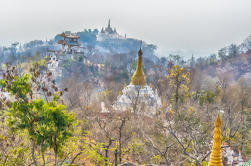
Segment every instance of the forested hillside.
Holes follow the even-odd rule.
[[[199,165],[204,166],[208,164],[212,144],[215,118],[219,115],[222,121],[221,131],[222,159],[224,164],[231,162],[227,152],[235,154],[234,161],[247,161],[251,156],[250,142],[251,98],[251,57],[250,36],[241,44],[220,49],[218,53],[196,59],[184,60],[181,55],[164,55],[158,58],[155,53],[157,46],[135,39],[118,36],[100,37],[100,32],[96,29],[75,33],[80,36],[81,46],[81,54],[55,54],[61,51],[61,46],[57,42],[63,38],[59,35],[48,41],[35,40],[24,44],[14,43],[9,47],[0,47],[1,68],[0,87],[0,165],[37,165],[116,165],[124,163],[131,163],[135,165],[155,164],[160,165],[182,165],[186,166]],[[129,108],[125,111],[115,109],[114,104],[120,96],[124,93],[123,89],[130,88],[132,76],[139,64],[138,59],[142,50],[142,66],[147,85],[138,86],[139,90],[146,88],[146,93],[141,96],[146,97],[148,90],[155,93],[160,98],[161,106],[152,116],[148,114],[153,111],[146,108],[146,104],[139,102],[139,95],[134,98],[130,98]]]

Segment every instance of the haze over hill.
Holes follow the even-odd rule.
[[[100,166],[156,166],[224,166],[246,164],[251,163],[251,115],[251,0],[245,0],[111,0],[2,0],[0,6],[0,166],[45,166],[50,165],[71,166],[75,165]]]
[[[67,64],[74,68],[78,65],[83,67],[82,69],[78,68],[78,69],[82,76],[92,70],[83,64],[78,64],[84,59],[95,65],[105,65],[109,64],[117,69],[112,74],[116,80],[124,79],[128,79],[135,69],[135,63],[138,49],[140,48],[140,39],[129,37],[125,34],[120,34],[119,28],[113,26],[109,20],[106,25],[99,29],[85,29],[76,33],[79,37],[80,43],[80,47],[83,53],[83,57],[79,60],[72,63],[71,60],[71,56],[66,56],[67,61],[60,61],[61,72],[64,71],[62,77],[70,76],[73,71],[66,67]],[[143,60],[145,64],[144,69],[147,73],[151,73],[147,81],[152,81],[155,73],[158,77],[166,75],[166,67],[171,63],[186,67],[195,67],[208,73],[206,74],[214,77],[223,72],[229,72],[233,75],[233,79],[236,80],[243,76],[249,81],[251,77],[250,64],[251,36],[246,37],[239,45],[233,44],[224,47],[215,52],[204,57],[196,57],[193,53],[185,58],[184,57],[185,52],[174,52],[167,55],[159,55],[157,50],[158,46],[144,41],[142,47],[144,54]],[[59,52],[62,46],[58,43],[62,38],[59,31],[58,33],[54,38],[45,41],[37,40],[31,41],[23,44],[16,42],[9,47],[0,47],[0,54],[1,64],[11,62],[12,64],[29,62],[30,60],[35,58],[38,60],[47,56],[49,50]],[[98,77],[105,78],[106,76],[97,75],[97,72],[90,72],[94,78]],[[156,70],[156,66],[161,66],[161,69]],[[71,34],[71,31],[65,31],[66,34]],[[76,54],[75,60],[79,59]],[[89,79],[88,75],[85,79]]]
[[[251,2],[247,0],[208,0],[204,1],[198,0],[187,1],[187,0],[170,1],[166,0],[155,3],[155,1],[132,0],[119,2],[115,0],[108,0],[104,1],[90,0],[85,1],[79,0],[75,0],[70,6],[67,0],[54,1],[46,0],[42,1],[24,0],[12,0],[10,1],[1,1],[0,20],[1,24],[0,29],[0,45],[7,46],[16,41],[23,43],[33,40],[43,40],[53,38],[54,34],[68,30],[75,32],[90,28],[100,28],[105,25],[108,19],[111,18],[113,26],[118,28],[118,32],[123,35],[126,33],[128,37],[140,39],[158,46],[157,53],[162,56],[167,56],[171,53],[178,53],[186,58],[190,58],[193,53],[195,57],[203,56],[208,56],[221,48],[233,43],[238,44],[247,36],[250,34],[251,25],[250,21],[251,15]]]

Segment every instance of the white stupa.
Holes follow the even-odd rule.
[[[98,33],[97,38],[98,41],[101,41],[113,39],[125,39],[125,37],[120,35],[119,34],[116,29],[115,27],[114,30],[111,26],[110,20],[109,18],[108,25],[106,28],[102,28],[100,32]]]
[[[144,110],[144,113],[148,115],[154,115],[158,109],[159,110],[161,107],[161,100],[159,96],[158,97],[157,88],[154,92],[151,82],[149,86],[146,83],[146,79],[143,71],[142,62],[142,57],[143,53],[141,49],[141,47],[138,53],[138,59],[136,71],[134,73],[131,79],[130,85],[126,85],[126,82],[123,89],[121,95],[118,96],[117,100],[112,107],[116,110],[121,111],[131,110],[129,111],[138,112]]]
[[[62,72],[60,67],[59,66],[59,58],[54,54],[56,53],[48,53],[49,58],[50,58],[48,62],[47,61],[48,72],[49,70],[52,74],[53,78],[61,77],[62,76]]]

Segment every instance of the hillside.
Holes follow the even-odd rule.
[[[206,73],[206,75],[213,77],[217,77],[218,75],[227,74],[230,76],[233,81],[237,81],[241,77],[245,78],[249,81],[251,81],[251,36],[247,38],[241,43],[239,45],[233,44],[229,46],[223,48],[219,50],[217,55],[213,54],[208,57],[204,58],[199,58],[195,60],[190,59],[187,64],[187,66],[189,66],[198,69],[196,70],[201,70]]]
[[[74,58],[69,55],[59,58],[58,67],[60,71],[58,74],[61,78],[70,76],[74,73],[79,75],[78,78],[82,80],[92,79],[102,81],[107,80],[120,81],[124,80],[128,81],[135,69],[136,65],[137,52],[140,46],[140,40],[132,38],[128,38],[124,35],[119,34],[116,29],[111,26],[109,21],[108,25],[100,30],[96,29],[86,29],[80,32],[73,33],[80,37],[80,49],[83,55],[75,55]],[[225,47],[219,50],[217,54],[213,54],[207,57],[202,57],[197,59],[183,60],[182,55],[172,55],[160,57],[157,57],[155,53],[157,46],[143,42],[142,46],[143,56],[144,70],[147,76],[147,82],[155,81],[166,74],[166,68],[173,64],[177,64],[181,66],[194,68],[206,72],[208,76],[215,77],[222,73],[228,73],[233,76],[233,80],[237,80],[241,77],[243,77],[250,81],[251,77],[250,71],[251,69],[251,36],[248,36],[243,42],[238,45],[234,44]],[[8,47],[0,47],[0,64],[10,63],[15,64],[29,63],[41,60],[46,57],[50,56],[51,52],[59,52],[62,46],[57,42],[63,38],[58,33],[54,38],[48,41],[36,40],[21,44],[17,42]],[[71,34],[70,30],[65,32],[66,33]],[[63,76],[59,74],[64,72]],[[103,66],[101,71],[99,68]]]
[[[78,50],[81,52],[81,55],[73,55],[67,54],[63,56],[55,55],[59,61],[57,66],[58,68],[58,72],[57,76],[61,76],[56,80],[66,78],[73,75],[78,75],[79,81],[87,80],[89,79],[102,81],[107,79],[111,80],[115,80],[123,82],[122,80],[128,80],[135,68],[138,49],[140,48],[140,40],[132,38],[128,38],[119,34],[116,29],[111,27],[110,23],[105,29],[100,30],[94,29],[95,30],[87,29],[80,32],[73,33],[69,31],[63,32],[67,34],[77,34],[80,38],[80,46]],[[62,38],[59,34],[49,41],[35,40],[27,43],[21,44],[17,42],[12,44],[10,47],[0,47],[0,64],[10,63],[14,65],[19,64],[30,63],[41,60],[45,58],[47,59],[47,63],[50,63],[48,57],[55,53],[58,54],[61,50],[62,46],[58,43]],[[142,49],[144,53],[144,70],[147,71],[155,65],[159,63],[159,59],[155,54],[156,46],[142,41]],[[99,70],[101,66],[103,70]],[[59,73],[64,73],[63,75]]]
[[[58,165],[112,165],[136,163],[132,165],[182,165],[207,165],[213,142],[217,144],[218,154],[222,154],[222,162],[241,163],[250,158],[250,144],[247,140],[250,129],[249,118],[251,107],[251,88],[249,83],[251,70],[251,63],[250,38],[239,45],[232,45],[219,50],[218,55],[214,54],[205,58],[191,59],[186,61],[179,55],[170,55],[166,57],[159,57],[155,55],[156,46],[139,40],[122,36],[109,24],[106,28],[90,30],[74,33],[67,31],[59,34],[49,41],[36,40],[24,44],[14,43],[9,47],[1,47],[0,52],[1,65],[0,88],[0,154],[0,165],[37,165],[46,165],[53,162]],[[222,133],[218,132],[222,118]],[[212,142],[212,133],[215,129],[215,135]],[[233,155],[238,158],[231,162]],[[219,133],[223,141],[215,138],[220,138]],[[143,52],[139,51],[141,47]],[[243,77],[247,79],[239,79]]]

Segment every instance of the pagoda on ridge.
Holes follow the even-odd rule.
[[[104,33],[112,34],[116,33],[116,29],[114,27],[114,30],[112,29],[110,24],[110,20],[109,18],[108,24],[109,25],[105,28]]]
[[[119,35],[117,32],[116,28],[112,28],[111,26],[111,22],[110,19],[109,19],[107,27],[104,28],[103,26],[102,28],[98,35],[97,36],[97,40],[101,41],[103,40],[107,40],[117,38],[123,39],[122,38],[124,39],[124,37]]]
[[[145,115],[151,116],[156,114],[156,113],[161,107],[161,100],[159,96],[158,95],[157,89],[154,90],[151,82],[147,86],[146,79],[143,69],[142,60],[143,52],[140,45],[140,48],[138,52],[138,57],[137,66],[135,71],[131,79],[130,85],[126,85],[126,81],[124,84],[124,88],[123,88],[121,93],[117,98],[116,102],[114,103],[113,107],[115,110],[124,111],[128,111],[128,110],[137,114],[141,113],[143,111]]]

